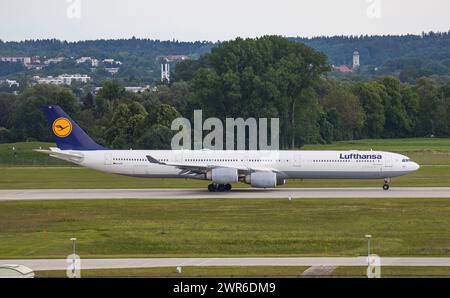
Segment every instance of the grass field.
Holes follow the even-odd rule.
[[[49,147],[55,147],[55,144],[51,143],[37,142],[23,142],[19,143],[0,144],[0,166],[65,166],[70,165],[69,163],[50,157],[47,155],[39,153],[33,151],[33,149],[40,149],[38,148],[46,149]]]
[[[228,266],[208,267],[202,267],[192,266],[190,267],[183,267],[181,274],[176,272],[174,267],[148,268],[112,269],[106,269],[84,270],[81,271],[81,277],[298,277],[309,267],[301,267],[291,266],[287,267],[273,266],[237,267]],[[66,277],[66,271],[58,270],[52,270],[48,271],[35,271],[36,277]]]
[[[54,145],[49,143],[32,143],[0,144],[0,189],[58,188],[194,188],[198,187],[205,188],[209,182],[180,179],[175,180],[165,179],[145,179],[125,177],[103,173],[88,169],[77,167],[71,164],[32,151],[33,148],[45,148]],[[349,149],[376,149],[404,153],[421,164],[421,169],[417,172],[406,176],[393,179],[392,186],[450,186],[450,139],[422,139],[367,140],[340,142],[329,145],[306,145],[304,150]],[[348,187],[381,186],[381,181],[326,180],[306,180],[304,181],[289,181],[285,187]],[[233,187],[248,187],[240,183]],[[13,154],[12,147],[16,149],[16,155]]]
[[[290,277],[288,278],[302,277],[302,273],[309,267],[301,267],[289,266],[285,267],[267,266],[259,267],[183,267],[182,274],[176,273],[174,267],[150,268],[126,269],[113,269],[81,270],[81,277],[142,277],[216,277],[220,278],[227,277]],[[381,267],[381,277],[450,277],[450,267]],[[366,273],[367,267],[337,267],[329,277],[366,277]],[[66,272],[61,270],[50,271],[35,271],[36,277],[42,278],[55,277],[66,277]]]
[[[77,251],[82,258],[97,257],[182,257],[271,256],[360,256],[366,254],[366,241],[364,234],[373,234],[373,252],[381,256],[429,256],[450,257],[450,208],[449,199],[306,199],[289,201],[285,199],[257,200],[222,199],[218,200],[156,200],[18,201],[0,202],[0,258],[61,258],[69,254],[71,249],[70,237],[77,237]]]

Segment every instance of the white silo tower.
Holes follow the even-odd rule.
[[[169,83],[170,81],[170,65],[167,60],[166,60],[161,63],[161,82],[165,82]]]

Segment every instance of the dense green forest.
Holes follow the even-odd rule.
[[[92,40],[71,42],[54,39],[46,40],[37,40],[13,41],[5,42],[0,40],[0,55],[11,56],[19,56],[23,55],[27,56],[36,55],[49,57],[66,56],[92,56],[102,58],[112,58],[119,59],[124,58],[129,54],[141,54],[154,57],[158,55],[193,53],[208,53],[214,43],[206,41],[188,42],[183,42],[174,40],[170,41],[165,41],[146,39],[130,38],[132,39],[96,40]]]
[[[329,76],[330,70],[329,59],[322,53],[306,45],[275,36],[268,36],[256,39],[238,39],[222,43],[197,60],[187,60],[180,62],[174,72],[175,81],[168,85],[160,84],[156,92],[133,93],[126,91],[118,81],[105,80],[99,93],[83,92],[52,85],[40,84],[30,87],[18,94],[0,93],[0,142],[34,140],[51,141],[50,133],[40,107],[43,103],[60,104],[91,135],[101,144],[114,148],[169,148],[171,138],[174,133],[170,128],[172,120],[181,115],[191,119],[194,109],[203,109],[203,117],[234,117],[276,117],[280,118],[282,148],[297,148],[307,143],[328,143],[338,140],[349,140],[365,138],[396,138],[420,136],[432,136],[447,137],[450,133],[450,79],[443,77],[420,77],[413,84],[403,83],[395,76],[383,76],[362,80],[342,80]]]

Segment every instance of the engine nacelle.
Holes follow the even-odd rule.
[[[282,185],[286,184],[286,179],[282,177],[278,177],[277,175],[277,185]]]
[[[261,188],[275,188],[278,183],[279,182],[283,182],[279,184],[284,184],[284,179],[281,179],[283,181],[278,181],[279,179],[277,179],[277,174],[272,172],[254,172],[245,177],[245,183],[249,183],[252,187]]]
[[[215,183],[218,184],[226,184],[238,182],[238,171],[237,169],[229,168],[215,168],[210,171],[206,173],[206,179],[211,180]]]

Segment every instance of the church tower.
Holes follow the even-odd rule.
[[[358,51],[356,49],[353,54],[353,68],[352,66],[353,70],[354,70],[358,69],[360,66],[360,55]]]

